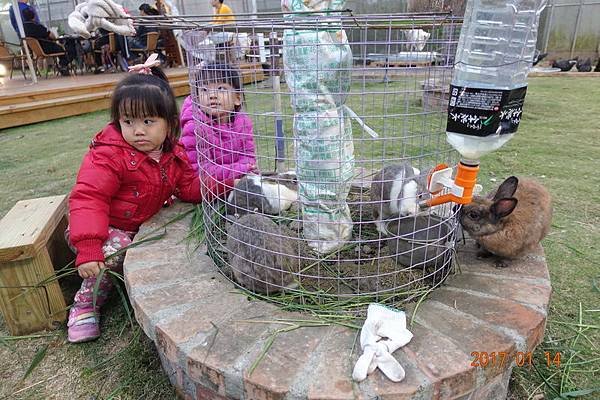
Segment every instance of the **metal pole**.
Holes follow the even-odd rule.
[[[278,68],[279,46],[277,36],[277,32],[270,32],[269,37],[269,41],[271,56],[271,76],[273,88],[274,98],[275,130],[275,154],[276,152],[275,172],[279,173],[283,172],[285,165],[285,160],[286,156],[285,151],[285,137],[283,129],[282,106],[280,79],[280,72]]]
[[[17,24],[19,32],[20,39],[23,46],[25,50],[27,61],[28,66],[30,70],[32,77],[32,81],[37,84],[37,76],[34,68],[32,59],[27,45],[24,41],[25,35],[24,31],[22,18],[19,6],[17,0],[12,0],[13,10]]]
[[[581,16],[583,5],[583,0],[580,0],[579,8],[578,10],[575,28],[575,30],[572,42],[570,54],[570,58],[573,58],[573,56],[578,34],[581,20]]]
[[[549,41],[549,37],[551,32],[553,19],[554,9],[554,4],[551,4],[550,7],[549,15],[547,24],[546,28],[544,44],[543,48],[543,52],[547,52],[548,43]]]
[[[47,21],[46,26],[50,27],[50,23],[52,19],[51,14],[51,9],[49,0],[46,0],[46,4],[48,12],[47,13]]]

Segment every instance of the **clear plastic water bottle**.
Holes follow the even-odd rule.
[[[458,45],[448,111],[447,140],[462,156],[463,160],[477,163],[480,157],[499,148],[514,136],[521,118],[523,101],[526,93],[527,76],[532,64],[537,38],[537,33],[540,15],[547,0],[468,0],[462,29]]]

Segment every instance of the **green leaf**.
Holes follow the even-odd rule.
[[[99,290],[99,287],[102,279],[107,270],[106,268],[101,268],[97,276],[96,275],[96,279],[93,290],[93,308],[94,312],[96,312],[96,308],[97,298]]]
[[[588,395],[596,392],[600,392],[600,387],[596,387],[598,388],[592,388],[584,389],[568,392],[563,393],[559,396],[561,397],[557,397],[553,400],[560,400],[564,399],[575,398]]]
[[[47,344],[42,347],[42,348],[38,350],[33,359],[29,367],[24,375],[21,379],[21,381],[24,381],[40,363],[44,358],[46,355],[49,345]]]
[[[117,277],[115,277],[119,275],[112,271],[108,271],[111,273],[111,277],[113,280],[113,284],[117,290],[120,296],[121,302],[125,310],[132,329],[134,328],[134,324],[132,318],[132,313],[127,300],[127,296],[125,294]]]

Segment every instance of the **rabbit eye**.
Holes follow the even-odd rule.
[[[470,211],[468,214],[468,216],[469,218],[475,220],[480,218],[478,217],[480,217],[478,212],[474,211]]]

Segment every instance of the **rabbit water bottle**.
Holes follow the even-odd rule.
[[[519,126],[527,87],[527,76],[532,65],[537,38],[537,32],[540,15],[546,4],[546,0],[468,0],[463,25],[459,40],[453,78],[450,89],[446,134],[448,143],[460,153],[461,160],[457,167],[456,177],[452,179],[452,169],[442,165],[438,166],[430,176],[429,190],[433,193],[443,193],[424,202],[424,207],[437,205],[448,202],[467,204],[471,201],[479,167],[479,161],[482,156],[499,148],[514,136]]]

